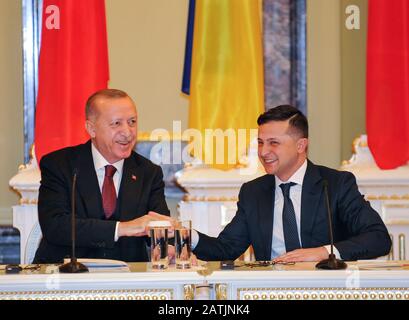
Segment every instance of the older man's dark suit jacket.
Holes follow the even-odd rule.
[[[59,262],[70,255],[71,251],[71,197],[74,168],[78,171],[77,177],[76,200],[76,257],[81,258],[103,258],[118,259],[126,261],[148,261],[146,246],[147,237],[121,237],[118,242],[114,242],[115,227],[117,221],[128,221],[146,214],[151,210],[162,214],[169,215],[169,211],[165,201],[163,176],[161,168],[142,156],[134,152],[124,162],[122,179],[118,195],[117,208],[111,220],[105,220],[102,204],[102,199],[91,151],[91,141],[84,144],[59,150],[43,157],[40,162],[41,178],[38,207],[39,219],[43,237],[34,259],[34,263],[52,263]]]
[[[368,259],[388,254],[391,246],[391,242],[386,228],[379,215],[362,196],[359,192],[354,175],[349,172],[342,172],[322,166],[318,166],[309,161],[303,183],[301,205],[301,239],[303,248],[313,248],[329,244],[328,218],[323,189],[323,181],[327,179],[332,214],[335,246],[344,260]],[[200,260],[233,260],[239,257],[251,244],[257,260],[271,260],[271,254],[275,192],[275,177],[271,175],[265,175],[243,185],[240,191],[237,212],[231,223],[227,225],[217,238],[212,238],[199,232],[199,241],[194,251]]]

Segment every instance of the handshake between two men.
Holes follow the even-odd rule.
[[[160,261],[162,258],[173,262],[176,259],[185,261],[186,265],[190,267],[190,264],[197,265],[197,259],[191,252],[191,235],[190,223],[188,229],[183,223],[168,216],[159,214],[150,210],[147,215],[125,222],[120,222],[118,226],[118,237],[127,236],[131,236],[138,237],[147,235],[151,237],[151,262]],[[180,247],[178,248],[179,254],[176,254],[175,246],[169,245],[167,239],[175,237],[175,229],[178,229],[179,234],[176,236],[175,245]],[[150,230],[158,227],[160,226],[156,232],[151,233]],[[177,267],[180,261],[176,261]],[[163,265],[167,266],[168,261]],[[166,229],[166,234],[165,236],[164,229]]]
[[[174,238],[174,230],[180,226],[180,222],[173,218],[151,211],[144,216],[125,222],[120,222],[118,229],[118,236],[137,236],[135,237],[150,235],[150,223],[155,221],[165,221],[169,223],[168,234],[169,238]],[[316,247],[318,248],[297,249],[272,259],[276,263],[298,262],[305,261],[319,261],[328,258],[328,250],[324,247]],[[175,247],[169,244],[168,249],[169,260],[172,261],[175,257]],[[198,235],[193,229],[192,233],[196,233],[194,238],[196,239],[193,244],[193,248],[197,245]],[[191,254],[193,265],[197,265],[197,259],[195,255]],[[219,258],[222,260],[223,256]]]
[[[128,221],[124,222],[120,222],[118,226],[118,237],[127,236],[144,236],[149,235],[149,223],[153,221],[167,221],[171,224],[170,233],[176,226],[178,221],[168,216],[159,214],[150,210],[147,215]]]

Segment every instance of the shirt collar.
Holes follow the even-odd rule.
[[[102,155],[94,145],[95,144],[91,143],[91,148],[94,165],[96,171],[97,171],[103,168],[107,165],[111,165],[115,167],[116,168],[119,175],[121,176],[124,162],[124,158],[114,163],[110,164]]]
[[[307,160],[305,159],[304,163],[298,169],[288,180],[288,181],[285,182],[281,181],[276,175],[275,178],[276,186],[278,186],[283,183],[293,182],[297,184],[298,185],[302,186],[304,177],[306,172],[307,166]]]

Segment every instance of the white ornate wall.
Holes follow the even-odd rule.
[[[341,169],[353,172],[357,179],[359,188],[361,192],[381,216],[385,223],[392,237],[393,243],[393,247],[389,257],[391,259],[402,260],[409,259],[409,164],[393,170],[382,170],[378,168],[368,147],[366,135],[362,135],[353,142],[354,153],[350,160],[343,163]]]
[[[19,192],[21,197],[18,205],[13,206],[13,226],[20,231],[20,264],[31,263],[41,238],[41,230],[38,221],[37,207],[38,191],[40,184],[41,175],[36,160],[34,150],[32,150],[32,158],[29,164],[20,166],[17,174],[11,179],[9,183],[12,188]]]

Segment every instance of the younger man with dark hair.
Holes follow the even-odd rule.
[[[324,188],[325,180],[328,185],[333,224],[335,251],[336,257],[348,260],[367,259],[374,258],[388,254],[392,243],[387,230],[379,215],[362,196],[359,192],[354,175],[349,172],[343,172],[314,164],[307,159],[308,137],[308,121],[300,111],[290,105],[282,105],[267,111],[258,118],[258,155],[267,174],[242,185],[239,195],[238,209],[234,218],[215,239],[204,234],[193,232],[192,236],[195,253],[200,260],[235,260],[252,244],[257,261],[272,260],[287,262],[306,261],[319,261],[328,258],[330,241],[328,227],[328,214],[325,203]]]

